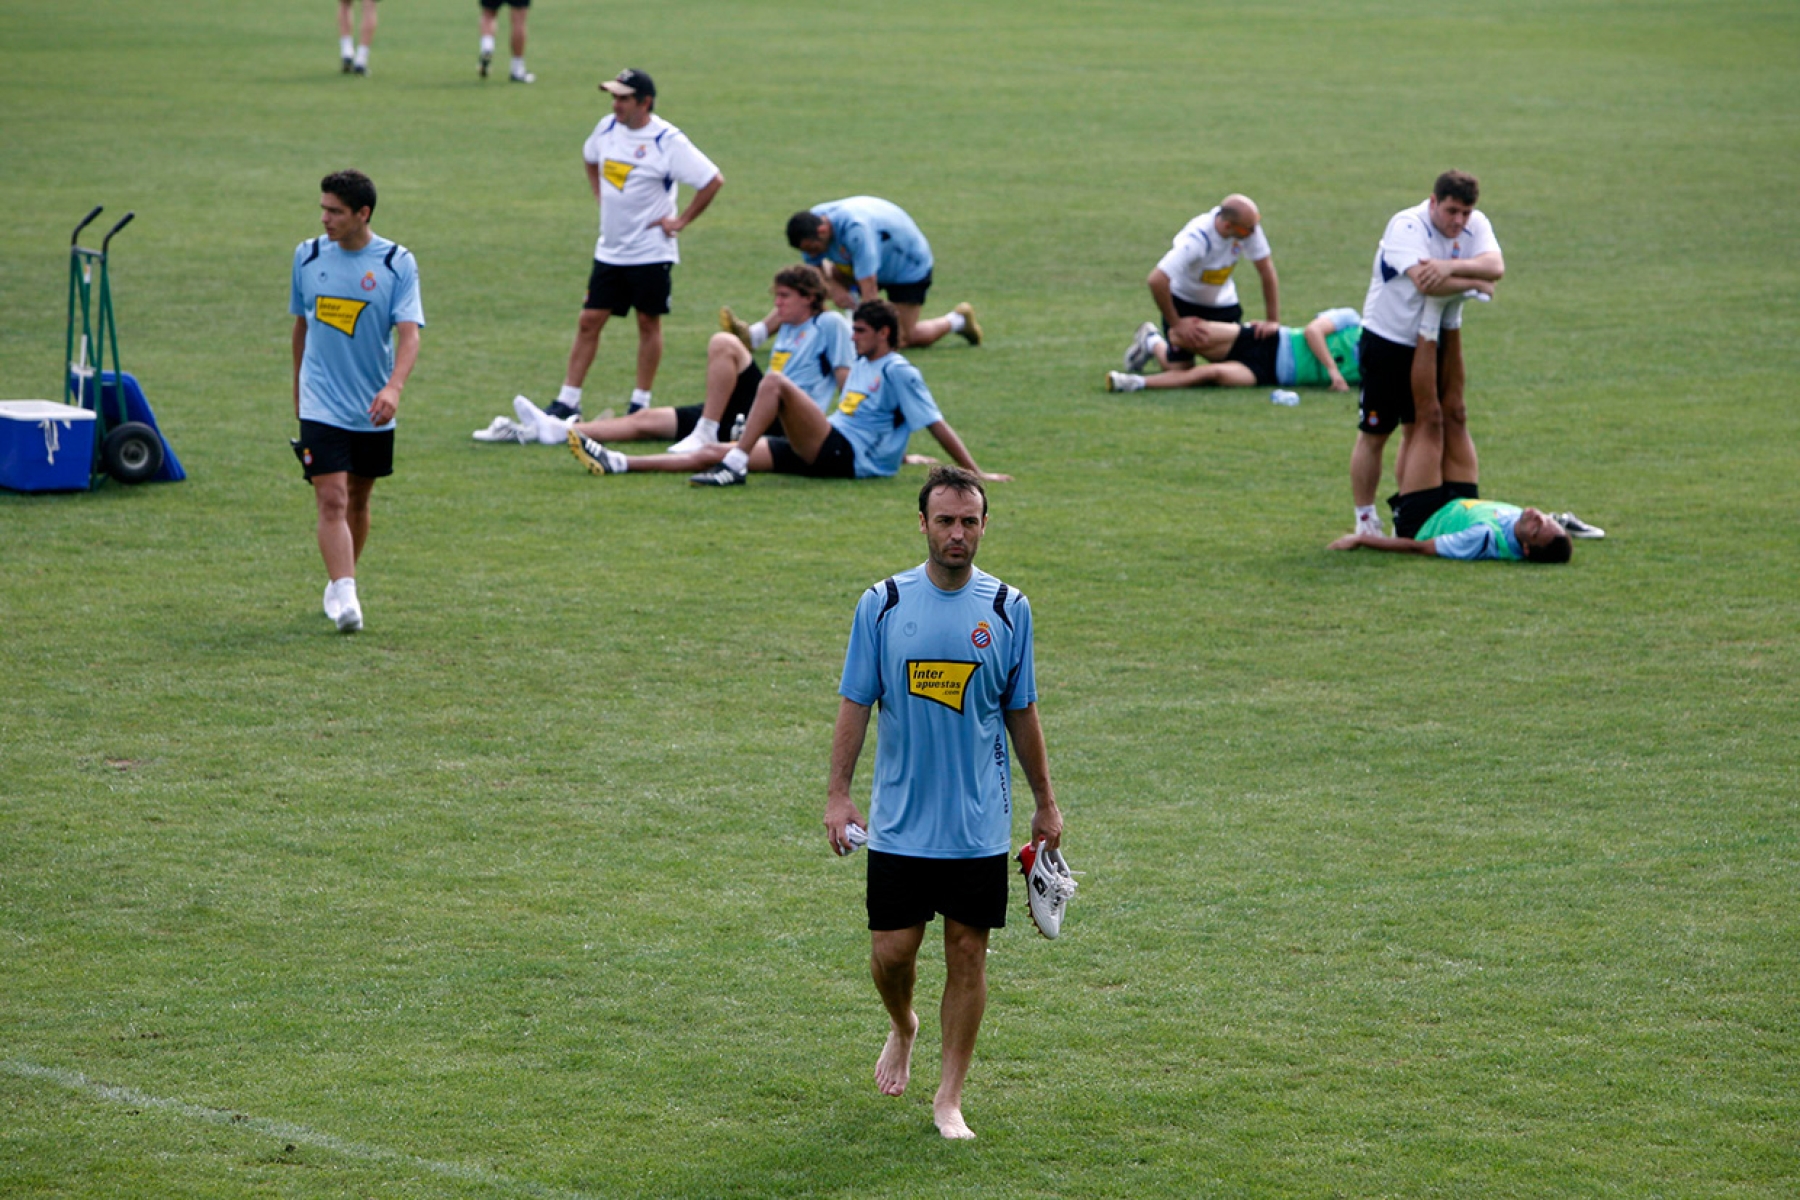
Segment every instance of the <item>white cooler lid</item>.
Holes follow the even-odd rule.
[[[48,419],[62,421],[93,421],[96,415],[90,410],[75,406],[42,400],[0,401],[0,419],[37,423]]]

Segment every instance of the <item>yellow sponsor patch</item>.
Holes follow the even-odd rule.
[[[845,391],[842,396],[839,403],[838,411],[846,415],[853,413],[866,398],[866,393],[852,392]]]
[[[961,714],[964,709],[964,698],[968,683],[980,665],[978,662],[917,660],[907,660],[908,694],[942,704]]]
[[[786,365],[792,357],[792,352],[786,351],[776,352],[772,351],[770,359],[770,373],[775,374],[783,373]]]
[[[602,172],[605,181],[616,189],[623,190],[627,179],[637,164],[608,159],[603,161]]]
[[[1235,264],[1229,266],[1203,271],[1201,275],[1201,280],[1204,285],[1211,286],[1221,286],[1229,280]]]
[[[315,314],[317,321],[354,338],[357,323],[362,313],[369,306],[367,301],[326,296],[320,296],[316,299]]]

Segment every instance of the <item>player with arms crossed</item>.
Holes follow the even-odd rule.
[[[930,921],[943,914],[946,975],[941,1005],[942,1071],[933,1104],[933,1121],[945,1139],[973,1138],[962,1112],[962,1094],[986,1004],[986,957],[990,931],[1006,924],[1012,809],[1008,735],[1034,797],[1031,842],[1056,849],[1063,833],[1037,710],[1031,609],[1024,596],[973,565],[987,521],[987,499],[979,478],[955,467],[935,467],[919,493],[920,528],[927,541],[928,561],[869,588],[857,604],[841,682],[824,820],[828,842],[841,854],[851,850],[849,825],[867,826],[869,851],[866,906],[872,941],[871,973],[891,1026],[874,1071],[878,1088],[888,1096],[904,1094],[919,1022],[913,1003],[917,956]],[[870,820],[866,822],[849,794],[873,706],[880,705]]]
[[[328,574],[323,609],[343,633],[362,629],[363,616],[356,588],[356,567],[370,530],[370,501],[376,479],[392,474],[395,421],[401,393],[416,363],[423,317],[416,260],[405,248],[373,233],[369,225],[377,199],[374,183],[359,171],[345,169],[321,180],[322,236],[301,243],[294,252],[290,306],[293,317],[294,404],[301,434],[293,445],[316,495],[317,540]]]

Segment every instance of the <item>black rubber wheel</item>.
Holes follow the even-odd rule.
[[[165,454],[160,434],[148,424],[137,422],[126,422],[110,430],[102,444],[102,461],[107,474],[122,484],[137,484],[153,479],[163,466]]]

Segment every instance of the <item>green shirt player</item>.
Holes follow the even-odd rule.
[[[1228,322],[1202,321],[1197,352],[1202,361],[1187,365],[1171,360],[1167,370],[1148,376],[1136,373],[1153,360],[1162,361],[1168,345],[1152,323],[1144,323],[1125,355],[1126,370],[1107,372],[1108,391],[1127,392],[1150,388],[1288,386],[1325,386],[1342,393],[1361,380],[1359,350],[1362,329],[1360,312],[1350,308],[1334,308],[1322,312],[1303,328],[1281,327],[1276,338],[1257,337],[1253,326]]]

